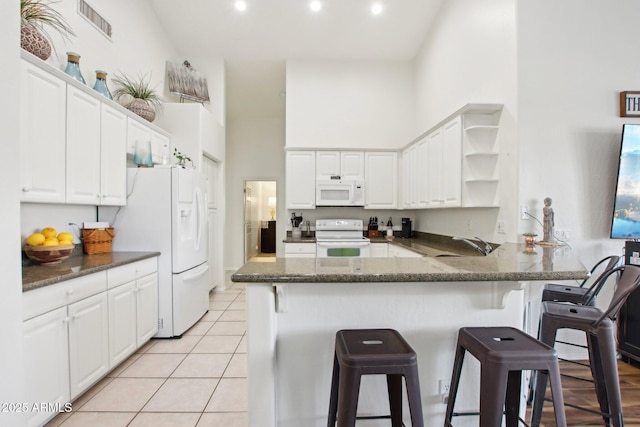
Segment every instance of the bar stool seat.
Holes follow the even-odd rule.
[[[631,292],[640,287],[640,268],[633,266],[622,266],[609,271],[600,281],[604,283],[609,276],[622,272],[609,305],[605,311],[589,306],[572,305],[547,301],[542,304],[539,336],[541,341],[551,346],[555,345],[557,330],[562,329],[570,329],[584,332],[586,336],[589,359],[594,385],[602,416],[607,426],[622,427],[624,425],[616,357],[617,350],[614,325],[615,317]],[[534,388],[532,422],[539,422],[541,417],[547,378],[543,375],[538,375]],[[577,406],[573,406],[578,409],[590,410]]]
[[[464,327],[459,330],[456,351],[444,426],[450,427],[453,416],[468,415],[480,415],[479,427],[501,427],[503,415],[506,414],[506,426],[515,427],[523,420],[519,417],[522,374],[522,370],[536,370],[549,374],[552,388],[556,422],[557,427],[566,427],[566,423],[557,355],[556,350],[521,331],[510,327]],[[480,392],[480,412],[454,412],[455,403],[465,354],[467,351],[480,362],[481,369]],[[537,427],[536,423],[531,426]]]
[[[561,284],[549,283],[543,288],[542,301],[566,302],[576,304],[594,306],[598,294],[604,285],[601,279],[604,277],[620,263],[621,257],[616,255],[612,255],[604,258],[594,265],[590,271],[590,276],[586,279],[578,286],[574,286]],[[601,270],[600,274],[596,274],[597,270]],[[592,285],[587,286],[588,282]]]
[[[402,421],[402,378],[404,377],[406,386],[412,426],[423,427],[422,401],[421,402],[416,353],[398,332],[392,329],[358,329],[354,330],[341,330],[336,333],[334,361],[328,420],[327,427],[334,427],[337,423],[337,427],[353,427],[358,419],[390,418],[394,427],[400,427],[404,425]],[[361,375],[386,374],[391,415],[357,417],[357,409]]]

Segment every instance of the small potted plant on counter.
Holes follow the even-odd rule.
[[[161,99],[154,88],[150,87],[150,79],[146,81],[146,75],[139,76],[137,80],[123,74],[118,74],[111,81],[118,87],[113,92],[113,96],[128,109],[148,121],[152,123],[156,116],[156,112],[162,107]]]
[[[523,233],[523,235],[525,239],[525,244],[529,246],[531,246],[535,244],[536,243],[535,238],[538,235],[535,233],[529,232],[527,233]]]

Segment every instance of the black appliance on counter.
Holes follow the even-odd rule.
[[[412,227],[412,222],[410,218],[402,218],[401,222],[402,226],[401,237],[404,238],[411,238],[412,236],[412,231],[411,233]]]

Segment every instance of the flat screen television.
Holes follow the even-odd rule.
[[[623,127],[616,188],[610,237],[618,239],[640,239],[640,124],[624,124]]]

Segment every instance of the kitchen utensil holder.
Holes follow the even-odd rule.
[[[82,229],[82,234],[83,250],[85,254],[89,254],[108,253],[112,252],[112,240],[114,236],[114,228],[105,228],[103,229]]]

